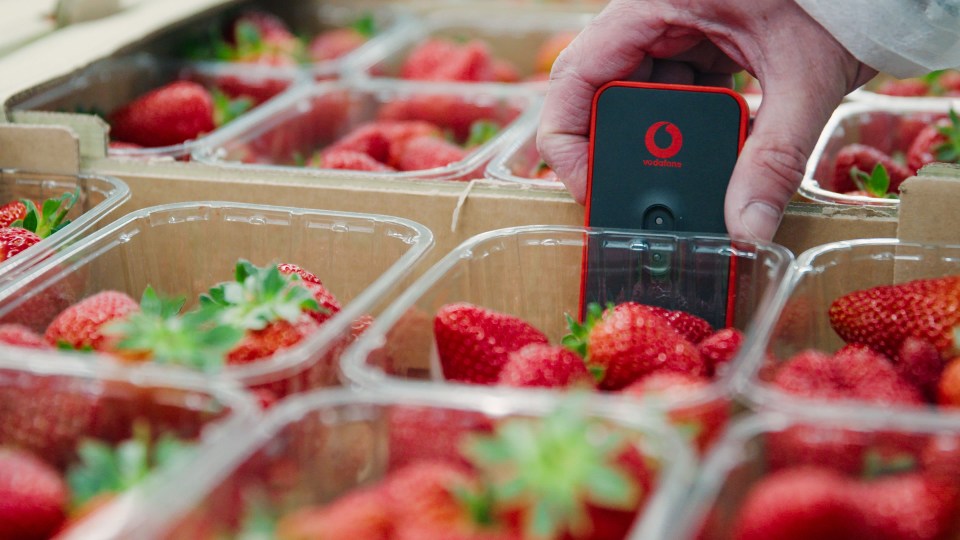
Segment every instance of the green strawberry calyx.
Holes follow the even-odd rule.
[[[934,152],[937,159],[942,162],[957,162],[960,158],[960,118],[952,107],[948,113],[950,122],[937,127],[938,132],[947,139],[935,148]]]
[[[350,26],[356,33],[363,37],[368,39],[374,37],[377,32],[377,26],[375,18],[373,14],[369,12],[367,12],[355,20]]]
[[[190,450],[192,446],[168,433],[162,435],[154,440],[151,435],[149,424],[139,420],[133,426],[133,437],[114,446],[103,441],[94,439],[84,439],[78,447],[79,462],[67,471],[66,478],[71,494],[71,507],[77,509],[96,497],[108,493],[121,493],[137,485],[145,479],[151,471],[165,466],[184,455]]]
[[[468,138],[464,146],[466,148],[474,148],[482,145],[488,142],[494,138],[499,134],[501,127],[495,122],[488,120],[477,120],[471,124]]]
[[[215,89],[211,91],[214,107],[214,124],[218,127],[222,126],[232,121],[252,108],[253,102],[250,98],[244,97],[232,99],[220,90]]]
[[[899,453],[891,455],[886,455],[875,449],[870,449],[864,455],[861,476],[866,479],[876,479],[888,476],[912,472],[917,469],[918,465],[917,460],[911,455],[907,453]]]
[[[29,199],[20,200],[26,208],[26,213],[25,217],[12,223],[10,227],[19,227],[33,232],[41,238],[46,238],[67,226],[71,222],[65,218],[80,197],[80,189],[65,193],[58,198],[45,199],[40,209]]]
[[[201,306],[217,309],[221,321],[231,326],[248,330],[261,330],[271,323],[281,319],[294,324],[306,311],[325,311],[318,303],[309,289],[303,286],[300,276],[296,274],[283,275],[275,265],[260,268],[245,260],[240,260],[235,267],[235,281],[222,283],[212,288],[200,297]]]
[[[590,527],[586,504],[628,512],[636,508],[641,498],[641,485],[616,463],[618,456],[629,447],[630,442],[608,426],[585,415],[581,398],[566,401],[553,413],[542,419],[515,418],[500,422],[493,435],[475,435],[466,439],[462,452],[473,463],[500,508],[520,509],[526,538],[553,538],[566,531],[576,534],[584,532]]]
[[[151,286],[147,286],[141,298],[141,310],[120,321],[107,325],[103,330],[105,334],[120,336],[117,348],[121,351],[136,354],[144,354],[154,363],[182,365],[206,372],[214,372],[222,368],[226,355],[244,336],[244,329],[221,323],[218,310],[207,306],[180,315],[185,301],[184,297],[168,299],[159,297]]]
[[[590,334],[596,323],[602,319],[605,311],[599,303],[589,303],[583,323],[577,322],[570,314],[565,315],[570,333],[564,336],[560,342],[563,346],[579,355],[585,361],[588,370],[599,384],[602,380],[605,372],[602,366],[595,365],[590,363],[588,343]],[[614,309],[614,304],[608,303],[606,309]]]
[[[897,195],[893,193],[889,193],[890,181],[888,172],[882,163],[877,163],[869,175],[856,167],[851,168],[850,173],[853,180],[859,189],[864,191],[873,197],[879,198],[898,199]]]

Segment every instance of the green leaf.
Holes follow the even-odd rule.
[[[464,146],[467,148],[473,148],[482,145],[496,137],[500,131],[500,127],[497,123],[487,120],[477,120],[471,125],[468,139]]]
[[[43,202],[40,210],[30,199],[21,199],[27,210],[25,218],[20,222],[13,224],[36,233],[41,238],[48,237],[61,229],[70,222],[65,220],[66,216],[80,197],[80,188],[73,192],[67,192],[58,198],[48,199]]]
[[[869,175],[862,171],[856,167],[851,168],[850,173],[855,183],[859,189],[865,191],[873,197],[885,198],[888,192],[890,184],[889,176],[885,167],[882,163],[877,163]]]
[[[376,35],[377,31],[377,27],[375,18],[373,14],[368,12],[354,21],[350,27],[363,37],[370,38]]]

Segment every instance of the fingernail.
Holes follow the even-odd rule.
[[[776,208],[765,202],[756,201],[747,205],[741,212],[740,218],[743,226],[747,232],[754,240],[769,241],[772,237],[779,225],[781,214]]]

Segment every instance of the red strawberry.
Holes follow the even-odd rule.
[[[946,406],[960,406],[960,357],[955,357],[947,363],[940,376],[937,386],[937,403]]]
[[[332,150],[315,154],[308,164],[311,167],[331,169],[379,172],[396,172],[393,168],[386,165],[374,159],[367,154],[348,150]]]
[[[67,487],[56,470],[30,453],[0,446],[0,537],[4,538],[29,540],[34,539],[42,540],[50,537],[58,530],[65,518],[65,510],[68,499]]]
[[[50,345],[42,337],[25,326],[13,323],[0,324],[0,343],[22,347],[42,349],[50,348]]]
[[[17,201],[12,201],[0,207],[0,228],[8,227],[16,221],[25,219],[27,212],[27,208],[23,202],[16,200]]]
[[[898,192],[900,184],[907,178],[913,175],[913,171],[897,162],[893,158],[874,147],[861,144],[851,144],[840,149],[835,158],[831,190],[838,193],[846,193],[859,190],[854,178],[854,169],[867,174],[871,173],[877,164],[882,164],[886,170],[890,179],[888,191],[892,193]]]
[[[930,163],[937,162],[957,162],[960,157],[960,118],[952,108],[947,119],[941,119],[930,125],[918,134],[911,144],[907,152],[907,164],[915,171]]]
[[[510,353],[532,343],[548,343],[547,337],[539,330],[519,318],[466,303],[455,303],[440,307],[434,319],[434,331],[440,363],[446,380],[478,384],[495,384]]]
[[[138,302],[123,292],[107,290],[95,294],[69,307],[58,315],[48,326],[44,336],[47,342],[55,346],[63,346],[79,350],[89,349],[105,352],[115,350],[116,338],[105,336],[102,332],[103,327],[108,323],[119,321],[140,310]]]
[[[473,40],[463,45],[443,38],[434,38],[425,41],[412,50],[401,67],[401,77],[407,79],[446,81],[488,82],[496,80],[492,57],[486,44],[478,40]]]
[[[338,539],[336,538],[363,540],[389,540],[392,526],[390,513],[385,504],[385,498],[381,489],[373,489],[353,491],[331,503],[321,507],[306,507],[286,515],[278,521],[275,534],[279,540],[304,540],[325,538]]]
[[[582,358],[575,353],[563,347],[536,343],[528,345],[511,353],[499,376],[498,384],[519,387],[536,387],[559,388],[574,386],[594,387],[594,380]]]
[[[312,39],[308,47],[308,51],[311,61],[318,62],[334,60],[342,57],[363,45],[370,38],[354,28],[341,28],[323,32]]]
[[[421,136],[409,140],[404,147],[397,164],[397,168],[402,171],[414,171],[425,170],[442,167],[461,161],[467,156],[468,152],[462,148],[443,139],[432,136]]]
[[[705,320],[697,316],[681,310],[671,310],[657,306],[647,306],[655,313],[659,315],[667,321],[669,325],[681,335],[693,344],[698,344],[704,339],[714,333],[712,326]]]
[[[25,229],[17,227],[4,227],[0,229],[0,262],[5,261],[10,258],[15,256],[43,240],[35,233]]]
[[[752,486],[740,508],[733,529],[732,538],[736,540],[811,540],[846,540],[856,538],[872,538],[862,513],[847,492],[847,478],[836,472],[816,467],[797,467],[770,474]]]
[[[555,172],[548,166],[544,160],[540,160],[534,168],[529,174],[531,178],[546,180],[559,181],[559,179]]]
[[[920,97],[929,95],[930,89],[930,85],[922,79],[916,78],[908,78],[910,79],[892,80],[885,81],[876,88],[875,92],[879,94],[903,97]]]
[[[505,83],[514,83],[520,81],[521,77],[519,72],[514,64],[509,61],[501,59],[494,59],[492,62],[493,77],[496,82]]]
[[[440,129],[435,125],[428,122],[413,120],[398,120],[396,121],[377,121],[361,125],[325,149],[323,154],[344,150],[350,150],[366,154],[377,161],[395,168],[398,160],[407,141],[422,135],[428,135],[441,136]]]
[[[926,339],[912,336],[908,336],[903,342],[895,359],[895,369],[902,378],[924,391],[928,395],[933,395],[938,381],[943,370],[944,364],[935,346]]]
[[[857,475],[863,470],[864,456],[873,441],[863,432],[856,430],[803,424],[792,426],[784,430],[769,433],[766,440],[767,461],[771,470],[775,470],[804,465],[829,468],[839,472]],[[898,448],[900,444],[893,444],[892,448]]]
[[[956,92],[960,91],[960,71],[954,70],[943,70],[937,78],[937,84],[945,95],[955,95]]]
[[[698,350],[706,365],[707,374],[712,376],[722,373],[727,367],[739,350],[744,338],[742,332],[735,328],[724,328],[703,340],[698,346]]]
[[[871,534],[867,537],[885,540],[933,540],[945,537],[953,526],[958,492],[956,487],[941,480],[930,479],[918,472],[885,477],[871,481],[852,483],[847,489],[853,502],[857,505]]]
[[[243,39],[244,25],[248,25],[253,28],[258,32],[260,39],[267,41],[283,41],[293,37],[288,25],[280,18],[270,13],[258,10],[249,10],[235,20],[226,36],[227,43],[235,44]]]
[[[240,365],[267,358],[279,351],[296,345],[317,328],[317,323],[312,317],[304,315],[299,321],[291,322],[284,320],[277,320],[258,330],[249,330],[244,338],[227,354],[226,363],[230,365]]]
[[[577,36],[577,32],[560,32],[551,36],[541,44],[536,54],[535,65],[535,70],[540,73],[550,73],[554,63],[560,54],[573,40]]]
[[[456,142],[465,142],[469,137],[473,126],[480,121],[488,121],[500,126],[505,125],[515,119],[520,109],[505,103],[491,103],[484,101],[471,101],[462,95],[450,94],[420,94],[403,99],[399,99],[383,104],[377,114],[378,121],[408,121],[415,120],[424,121],[451,133]]]
[[[278,265],[278,269],[282,275],[298,274],[303,282],[301,285],[307,288],[313,295],[320,309],[310,312],[317,323],[322,323],[340,311],[342,306],[333,294],[326,288],[318,277],[312,273],[294,264],[288,263],[283,263]]]
[[[679,334],[661,317],[647,306],[627,301],[601,313],[599,306],[591,306],[590,312],[584,325],[571,324],[572,336],[565,337],[565,343],[585,357],[588,366],[600,368],[603,372],[599,387],[608,390],[620,390],[646,375],[659,371],[679,372],[697,376],[706,374],[706,367],[695,346]]]
[[[954,349],[953,329],[960,321],[960,276],[949,276],[941,278],[916,280],[899,284],[875,287],[850,293],[835,300],[829,310],[830,323],[839,336],[848,343],[864,344],[892,358],[896,357],[903,342],[909,336],[920,337],[930,340],[943,357],[948,357]]]
[[[399,469],[422,460],[432,459],[468,465],[460,453],[460,448],[463,438],[469,433],[490,433],[493,428],[493,423],[488,417],[478,412],[439,408],[395,405],[390,408],[388,417],[389,433],[389,447],[388,471]]]
[[[147,93],[112,113],[109,117],[111,128],[111,137],[148,147],[175,145],[195,138],[214,129],[214,101],[209,91],[198,83],[187,81],[176,81]]]
[[[674,372],[655,372],[627,386],[622,394],[644,398],[660,398],[668,401],[665,405],[670,407],[670,420],[693,439],[701,451],[705,450],[726,425],[729,414],[729,404],[722,400],[703,401],[703,396],[711,381],[703,377]],[[696,402],[690,406],[683,406],[684,402]]]
[[[773,383],[786,392],[808,398],[831,400],[855,399],[880,404],[903,405],[918,405],[924,402],[922,396],[916,387],[905,381],[898,375],[890,362],[883,356],[862,345],[849,345],[831,355],[810,351],[799,353],[781,366],[774,377]]]
[[[489,525],[472,514],[464,500],[465,494],[471,494],[479,500],[479,488],[476,477],[467,468],[440,461],[422,461],[390,474],[383,486],[385,496],[393,514],[395,527],[393,539],[401,540],[520,540],[520,534],[510,534],[496,525]],[[486,511],[484,518],[488,521],[492,516]]]

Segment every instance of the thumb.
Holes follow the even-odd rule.
[[[801,183],[808,158],[827,120],[844,95],[841,89],[819,88],[809,80],[790,80],[764,83],[763,100],[754,122],[753,131],[743,147],[729,184],[725,200],[725,219],[729,235],[735,239],[769,241],[775,234],[787,204]]]

